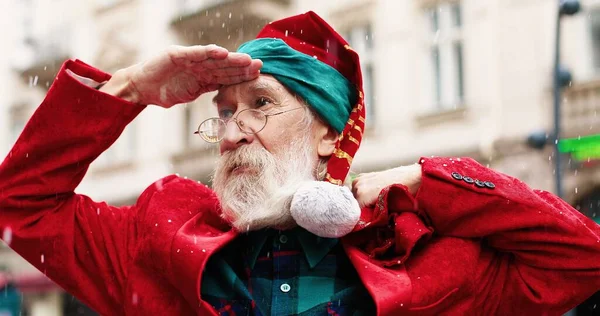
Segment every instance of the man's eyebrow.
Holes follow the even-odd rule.
[[[216,105],[220,102],[221,102],[223,98],[222,94],[219,93],[219,92],[212,98],[212,102],[215,106]]]
[[[265,93],[274,96],[277,94],[277,89],[275,88],[271,85],[267,83],[263,82],[256,82],[248,87],[248,93],[256,94]]]
[[[271,96],[275,96],[277,95],[277,91],[278,89],[267,83],[263,82],[256,82],[251,85],[247,88],[246,93],[251,94],[267,94]],[[222,94],[219,92],[213,97],[212,102],[215,106],[222,102],[224,98]]]

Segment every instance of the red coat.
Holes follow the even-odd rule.
[[[67,61],[47,95],[0,168],[0,228],[10,240],[10,246],[61,286],[101,313],[109,315],[169,315],[214,314],[214,310],[199,296],[203,269],[209,257],[236,237],[237,233],[219,218],[219,203],[214,193],[204,185],[172,175],[158,181],[144,191],[134,206],[113,207],[74,192],[91,162],[114,142],[123,130],[144,108],[102,93],[81,84],[65,72],[65,67],[80,75],[104,82],[110,76],[77,61]],[[560,315],[600,289],[600,227],[550,193],[530,189],[520,181],[486,168],[470,159],[424,158],[422,183],[416,198],[411,197],[404,186],[394,184],[383,191],[375,208],[363,210],[363,220],[354,232],[342,240],[346,252],[376,304],[379,315]],[[452,177],[454,173],[493,183],[496,188],[482,187]]]

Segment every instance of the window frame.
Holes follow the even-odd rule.
[[[465,40],[464,35],[465,30],[464,7],[462,1],[444,1],[435,2],[423,7],[422,11],[424,36],[424,56],[423,61],[424,75],[422,79],[424,97],[423,112],[440,112],[462,108],[465,104],[466,94]]]
[[[138,153],[137,142],[138,144],[137,135],[137,124],[134,121],[125,128],[117,140],[106,150],[98,157],[94,163],[94,167],[101,169],[108,169],[124,165],[128,165],[134,162]]]
[[[593,70],[593,75],[600,78],[600,4],[589,9],[589,29],[591,56],[591,67]]]
[[[377,113],[376,108],[376,76],[377,70],[374,56],[377,45],[373,36],[373,23],[369,20],[364,20],[347,26],[342,34],[344,38],[349,44],[352,49],[359,55],[361,67],[363,83],[363,89],[365,98],[367,129],[371,129],[375,127],[376,117]],[[364,35],[364,39],[359,39],[363,37]]]

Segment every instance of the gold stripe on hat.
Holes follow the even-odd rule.
[[[327,173],[325,177],[325,179],[331,183],[338,185],[342,186],[341,185],[344,183],[341,180],[335,179],[331,177],[329,173]]]
[[[363,104],[361,103],[360,102],[357,106],[358,110],[362,110],[363,108]]]
[[[348,139],[357,145],[360,145],[359,141],[355,138],[351,136],[348,136]]]
[[[350,51],[354,50],[349,46],[351,45],[344,45],[344,48],[347,50],[352,50]]]
[[[362,91],[359,91],[359,96],[361,100],[362,100],[364,96]]]
[[[342,150],[338,148],[337,147],[334,151],[334,155],[338,158],[342,158],[347,160],[349,164],[352,164],[353,157],[349,155],[349,154]]]
[[[361,136],[363,132],[361,127],[357,125],[355,125],[355,121],[353,119],[349,119],[347,123],[347,124],[351,126],[355,129],[358,130],[361,134]],[[364,118],[363,121],[364,123]]]
[[[365,118],[361,116],[359,116],[359,121],[362,121],[360,122],[365,123]]]

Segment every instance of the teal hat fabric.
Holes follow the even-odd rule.
[[[356,87],[337,70],[313,57],[300,52],[287,45],[283,40],[274,38],[260,38],[244,43],[238,48],[238,52],[248,54],[254,59],[260,59],[264,63],[260,73],[271,75],[289,89],[301,97],[331,126],[339,133],[343,131],[353,106],[357,101]]]

